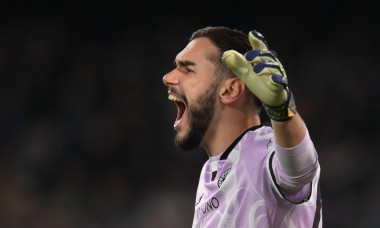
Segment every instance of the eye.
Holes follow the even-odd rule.
[[[188,73],[195,72],[193,70],[185,66],[178,66],[177,69],[182,72],[184,73]]]
[[[195,72],[193,70],[187,67],[185,67],[185,71],[189,73],[191,72]]]

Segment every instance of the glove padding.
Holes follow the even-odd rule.
[[[280,62],[268,49],[267,43],[262,35],[254,30],[249,33],[249,40],[253,50],[248,51],[244,56],[234,50],[230,50],[223,53],[222,61],[234,74],[242,80],[245,84],[263,103],[264,107],[267,112],[269,117],[274,120],[283,121],[288,119],[295,114],[295,106],[293,97],[287,86],[288,82],[285,70]]]

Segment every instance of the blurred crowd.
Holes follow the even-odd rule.
[[[255,26],[245,20],[244,25],[237,20],[224,20],[220,13],[211,21],[194,21],[156,20],[155,16],[140,17],[137,24],[132,16],[103,14],[100,8],[97,13],[80,15],[40,16],[29,14],[24,17],[6,17],[0,23],[0,199],[0,228],[25,227],[29,228],[54,227],[70,228],[125,227],[191,227],[195,193],[201,167],[208,157],[201,149],[185,152],[175,148],[173,141],[174,132],[172,128],[177,111],[175,105],[168,101],[166,88],[162,83],[162,76],[172,69],[175,56],[186,44],[193,30],[209,25],[227,25],[247,32]],[[380,61],[379,34],[372,29],[376,23],[361,23],[366,21],[346,21],[348,14],[340,13],[333,21],[327,20],[302,22],[293,17],[285,18],[283,14],[274,15],[272,21],[256,22],[272,49],[276,50],[287,72],[299,112],[305,120],[319,155],[322,171],[323,216],[326,227],[379,227],[380,223],[377,213],[380,209],[378,164],[380,147],[379,120],[380,105],[377,86],[380,82],[380,75],[376,68]]]

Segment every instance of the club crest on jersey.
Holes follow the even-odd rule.
[[[218,182],[218,187],[220,188],[223,183],[225,180],[228,174],[230,173],[231,169],[230,167],[229,169],[228,169],[219,177]]]

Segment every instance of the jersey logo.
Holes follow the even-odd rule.
[[[228,174],[230,173],[231,169],[230,167],[229,169],[228,169],[219,177],[218,182],[218,187],[220,188],[223,183],[225,180]]]
[[[200,203],[202,198],[203,198],[204,192],[200,197],[198,201],[195,205],[196,206]]]

